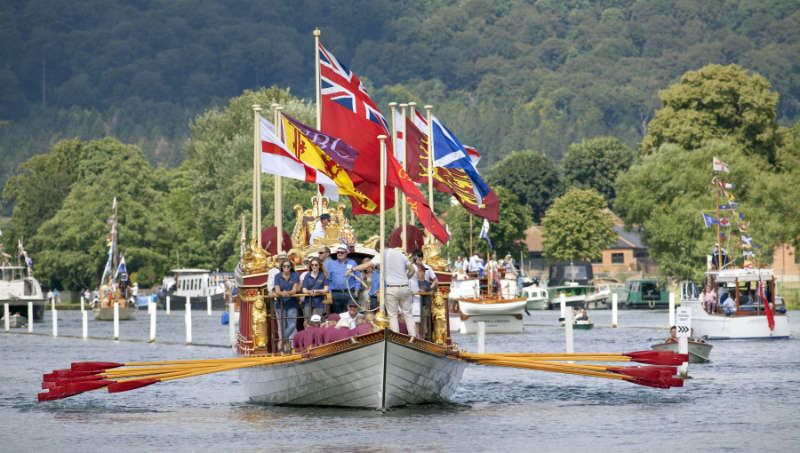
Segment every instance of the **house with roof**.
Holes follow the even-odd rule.
[[[647,248],[643,243],[642,238],[643,231],[641,227],[633,227],[627,232],[622,221],[614,215],[614,222],[613,229],[617,234],[617,241],[602,252],[601,258],[592,262],[592,269],[595,276],[610,275],[620,273],[632,273],[653,274],[657,272],[657,265],[650,260]],[[547,270],[547,261],[543,255],[543,226],[534,225],[526,230],[525,244],[527,247],[530,263],[528,267],[535,274],[541,275]]]

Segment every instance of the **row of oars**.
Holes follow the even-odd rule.
[[[87,391],[107,388],[109,393],[128,391],[155,383],[250,367],[290,362],[300,359],[300,354],[286,356],[188,360],[155,362],[124,363],[106,362],[72,362],[70,369],[60,369],[43,375],[42,389],[48,390],[38,394],[38,401],[48,401],[70,397]]]
[[[460,353],[463,358],[477,364],[521,368],[610,379],[623,380],[641,385],[659,388],[683,387],[683,379],[676,377],[677,367],[688,360],[688,354],[678,354],[671,351],[637,351],[623,354],[603,353],[566,353],[562,354],[540,353],[498,353],[482,354]],[[624,366],[594,365],[567,363],[577,361],[600,362],[634,362],[651,364],[647,366]]]

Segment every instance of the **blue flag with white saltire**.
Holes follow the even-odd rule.
[[[124,256],[121,256],[119,265],[114,276],[114,280],[117,280],[121,274],[127,274],[127,271]]]
[[[713,224],[717,224],[721,223],[718,220],[711,216],[704,213],[702,213],[703,218],[705,226],[705,227],[709,227]]]
[[[488,244],[490,249],[493,249],[491,241],[488,235],[490,226],[488,220],[484,218],[482,227],[479,236],[479,238],[484,239],[486,240]]]

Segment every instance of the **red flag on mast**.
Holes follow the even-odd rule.
[[[773,313],[771,308],[769,304],[769,300],[765,296],[763,288],[763,283],[759,281],[759,289],[761,298],[764,305],[764,308],[770,330],[773,331],[775,326],[775,322]]]

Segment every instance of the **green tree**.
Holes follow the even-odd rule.
[[[490,230],[489,235],[493,246],[500,256],[509,253],[516,257],[524,245],[525,231],[532,223],[532,211],[530,207],[521,203],[516,195],[510,190],[501,186],[495,186],[494,189],[498,197],[499,203],[500,217],[498,223],[490,223]],[[458,254],[465,255],[470,252],[470,215],[462,206],[458,205],[449,208],[443,217],[447,219],[451,234],[451,239],[444,250],[453,258]],[[473,215],[472,222],[472,251],[483,254],[488,251],[488,244],[479,237],[483,219]]]
[[[64,288],[94,287],[99,281],[107,259],[107,241],[110,231],[107,221],[111,215],[112,201],[116,197],[118,201],[119,250],[124,253],[129,272],[137,272],[140,285],[151,286],[167,271],[169,247],[178,240],[165,215],[166,171],[154,170],[146,161],[140,149],[109,138],[86,144],[87,153],[79,163],[80,177],[72,186],[61,207],[53,216],[45,221],[29,242],[36,274],[46,286]]]
[[[676,145],[665,145],[656,153],[646,156],[618,179],[616,206],[628,224],[641,224],[644,228],[644,241],[648,246],[650,255],[659,265],[661,274],[667,277],[700,279],[705,265],[705,255],[711,252],[716,242],[716,228],[705,228],[700,212],[706,212],[716,217],[715,206],[716,195],[711,181],[713,156],[718,157],[727,163],[731,173],[724,173],[719,177],[723,182],[735,184],[737,188],[728,191],[739,205],[736,210],[743,215],[743,223],[751,224],[746,231],[761,248],[755,251],[759,263],[770,263],[773,246],[796,239],[798,214],[796,207],[800,202],[799,194],[786,188],[800,182],[800,172],[794,171],[777,172],[763,157],[747,155],[739,144],[721,140],[712,140],[696,150],[684,150]],[[741,251],[738,246],[739,223],[729,211],[721,211],[720,217],[731,218],[731,227],[725,229],[725,242],[721,245],[741,264]]]
[[[542,223],[544,230],[543,254],[550,261],[586,259],[591,260],[598,259],[601,255],[602,251],[615,242],[618,237],[612,228],[613,220],[607,209],[607,204],[600,194],[591,189],[585,190],[573,188],[557,199],[547,211]]]
[[[781,143],[781,134],[776,120],[777,112],[778,94],[772,90],[769,82],[759,74],[748,75],[746,70],[735,64],[724,66],[712,64],[695,71],[689,71],[682,76],[680,82],[659,93],[663,105],[650,123],[642,144],[642,153],[647,154],[654,153],[663,143],[675,143],[688,150],[697,149],[710,139],[730,136],[737,143],[741,145],[745,153],[763,156],[770,163],[775,163],[777,149]]]
[[[634,158],[634,151],[614,137],[599,137],[572,144],[561,162],[564,175],[565,185],[587,189],[593,189],[602,195],[608,203],[612,203],[615,197],[614,185],[617,175],[627,170],[632,165]]]
[[[79,178],[79,162],[96,145],[84,143],[77,139],[59,141],[49,153],[35,156],[20,165],[17,174],[8,180],[3,191],[3,204],[14,204],[12,226],[4,232],[3,238],[7,249],[15,248],[18,238],[32,238],[43,222],[54,216],[61,207],[74,182]]]
[[[555,198],[562,193],[562,180],[556,165],[553,160],[535,151],[523,151],[510,154],[501,161],[492,167],[486,181],[494,188],[501,186],[508,188],[518,197],[519,201],[532,209],[533,221],[538,222]]]

